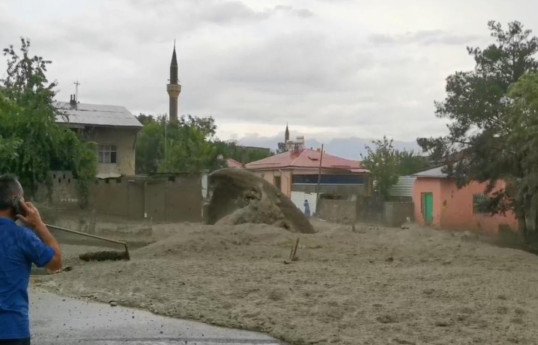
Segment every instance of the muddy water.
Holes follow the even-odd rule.
[[[157,316],[148,312],[127,308],[92,302],[61,297],[36,288],[31,288],[30,293],[31,308],[30,313],[32,336],[32,343],[45,345],[90,344],[108,345],[125,344],[194,344],[203,345],[226,344],[257,344],[276,345],[281,343],[266,335],[255,333],[209,326],[201,323]]]

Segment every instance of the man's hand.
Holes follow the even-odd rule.
[[[44,224],[42,220],[39,212],[37,208],[30,202],[25,202],[21,199],[19,201],[22,212],[22,214],[18,214],[17,217],[20,220],[27,226],[35,230],[39,228]]]

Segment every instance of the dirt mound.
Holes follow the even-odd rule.
[[[314,229],[302,212],[284,195],[272,185],[263,179],[245,170],[239,169],[222,169],[210,174],[210,183],[213,193],[208,209],[208,220],[209,224],[230,225],[249,223],[260,223],[272,225],[287,229],[293,232],[308,233],[315,233]]]
[[[185,258],[191,258],[195,256],[213,255],[217,252],[231,250],[238,251],[240,246],[245,246],[258,245],[265,246],[287,241],[291,234],[287,232],[283,232],[280,228],[264,224],[245,224],[234,226],[208,225],[193,225],[189,227],[178,227],[176,234],[170,236],[145,247],[136,250],[134,254],[137,258],[153,259],[166,257]]]

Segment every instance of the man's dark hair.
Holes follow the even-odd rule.
[[[16,176],[10,174],[0,175],[0,210],[5,210],[9,209],[12,205],[13,196],[18,194],[21,190],[20,189],[20,185]]]

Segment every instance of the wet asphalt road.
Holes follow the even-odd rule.
[[[72,299],[55,295],[36,288],[30,288],[30,314],[32,337],[32,344],[45,345],[61,345],[84,344],[111,345],[127,344],[132,345],[166,344],[183,345],[215,345],[219,344],[232,345],[272,345],[283,344],[268,336],[257,333],[215,327],[200,323],[157,316],[145,311],[121,307],[113,307],[109,305]]]

